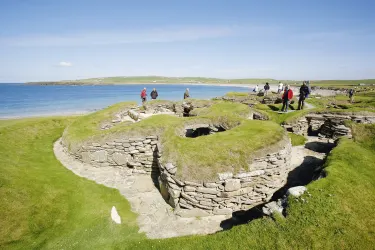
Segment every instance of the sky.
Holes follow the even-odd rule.
[[[342,1],[330,0],[321,1],[293,0],[256,0],[136,0],[67,0],[61,1],[39,0],[0,0],[0,82],[48,81],[116,76],[193,76],[227,78],[267,78],[297,80],[336,79],[364,79],[375,78],[375,1],[371,0]]]

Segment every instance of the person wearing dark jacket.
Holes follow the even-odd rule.
[[[286,113],[288,110],[289,102],[293,97],[293,91],[291,90],[289,85],[288,84],[285,88],[285,90],[282,97],[283,103],[283,105],[281,111],[284,112],[284,109]]]
[[[264,87],[265,93],[264,91],[264,96],[267,96],[268,92],[270,88],[270,86],[268,82],[267,81]]]
[[[184,94],[184,99],[186,99],[190,97],[189,90],[189,88],[187,88]]]
[[[309,93],[309,89],[305,82],[302,83],[304,84],[300,87],[300,91],[298,105],[298,110],[300,110],[304,108],[304,102]]]
[[[158,95],[158,93],[155,88],[154,88],[152,92],[151,91],[150,95],[153,100],[157,99]]]

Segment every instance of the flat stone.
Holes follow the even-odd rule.
[[[212,199],[217,198],[217,195],[209,194],[203,194],[203,197],[206,198]]]
[[[229,179],[233,177],[233,173],[229,172],[226,172],[222,173],[218,173],[219,180],[224,180]]]
[[[302,195],[306,190],[307,192],[307,188],[304,186],[298,186],[290,188],[287,191],[287,195],[290,195],[294,197],[298,197]]]
[[[201,209],[195,208],[191,208],[193,209],[180,209],[176,211],[176,215],[180,216],[181,217],[189,218],[194,217],[203,217],[211,215],[206,211]]]
[[[127,148],[131,147],[130,143],[126,143],[128,142],[122,144],[122,146],[126,148]]]
[[[279,205],[276,201],[271,201],[273,202],[268,203],[264,206],[262,207],[262,211],[265,215],[269,215],[269,216],[275,213],[280,213],[281,215],[283,211],[283,207]]]
[[[213,210],[213,214],[218,215],[227,215],[232,214],[233,210],[230,208],[221,208],[223,209],[218,208],[214,208]]]
[[[198,183],[187,181],[185,181],[185,184],[188,185],[198,187],[202,187],[203,185]]]
[[[197,189],[197,193],[198,192],[206,194],[212,194],[216,195],[219,194],[219,191],[215,190],[217,189],[210,188],[198,187]]]
[[[171,197],[173,197],[175,199],[180,197],[181,192],[178,190],[173,189],[169,189],[168,191]]]
[[[179,203],[179,204],[181,208],[192,209],[193,209],[193,206],[188,204],[183,203]],[[186,209],[182,209],[184,210]],[[183,217],[182,215],[181,217]]]
[[[142,153],[143,153],[147,150],[143,147],[139,148],[138,147],[138,151]]]
[[[171,178],[175,181],[177,185],[181,186],[185,186],[185,183],[182,181],[181,181],[174,176],[171,176]]]
[[[196,191],[196,187],[189,186],[185,185],[187,186],[184,186],[184,191],[187,192],[192,192]]]
[[[104,150],[98,150],[100,151],[93,152],[91,155],[92,159],[95,161],[99,162],[103,162],[107,161],[107,152]]]
[[[173,175],[176,174],[177,170],[177,168],[171,163],[167,163],[165,166],[165,168],[169,173]]]
[[[248,173],[249,175],[249,177],[257,176],[265,174],[265,171],[263,170],[255,170],[257,171],[253,171]]]
[[[91,145],[95,147],[99,147],[102,146],[98,143],[92,143]]]
[[[242,188],[236,191],[228,192],[221,192],[220,197],[224,198],[228,198],[240,195],[243,195],[249,193],[253,191],[253,188],[251,187],[244,187],[246,188]]]
[[[240,180],[238,179],[229,179],[225,181],[225,188],[224,190],[229,192],[239,190],[241,187]]]
[[[143,144],[147,144],[151,143],[151,140],[149,139],[147,139],[143,141]]]
[[[126,154],[122,154],[117,152],[112,155],[113,162],[114,161],[116,164],[121,165],[126,165],[130,157],[130,156]]]
[[[219,186],[219,184],[213,183],[206,183],[208,182],[204,183],[204,187],[209,188],[215,188]]]
[[[193,203],[194,204],[198,204],[198,201],[195,199],[189,196],[183,192],[181,192],[181,197],[182,197],[187,200]]]
[[[131,153],[129,154],[136,154],[140,152],[137,150],[133,150],[129,152]]]

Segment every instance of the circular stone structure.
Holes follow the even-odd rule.
[[[65,130],[62,140],[65,150],[78,160],[96,167],[115,167],[128,169],[131,174],[147,174],[156,181],[161,195],[174,209],[175,214],[184,217],[190,217],[216,215],[228,215],[236,211],[247,210],[257,205],[268,201],[279,188],[283,187],[286,182],[290,167],[291,142],[286,133],[278,124],[268,121],[248,120],[253,116],[250,108],[246,105],[226,102],[191,101],[189,105],[200,109],[195,117],[182,117],[179,108],[187,104],[166,102],[159,104],[155,103],[152,108],[134,108],[134,103],[122,103],[78,119]],[[102,130],[101,125],[109,123],[113,124]],[[113,122],[114,117],[118,118]]]

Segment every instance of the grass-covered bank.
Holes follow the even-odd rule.
[[[53,142],[60,137],[65,127],[70,123],[70,119],[58,118],[60,119],[43,118],[39,119],[27,119],[15,121],[0,121],[0,244],[0,248],[10,249],[37,249],[41,248],[56,249],[73,249],[102,248],[120,241],[145,238],[142,234],[137,233],[136,215],[130,211],[129,203],[119,194],[118,190],[106,188],[93,182],[79,177],[63,167],[56,159],[53,153]],[[110,218],[110,211],[112,206],[116,206],[124,224],[118,225],[114,224]]]

